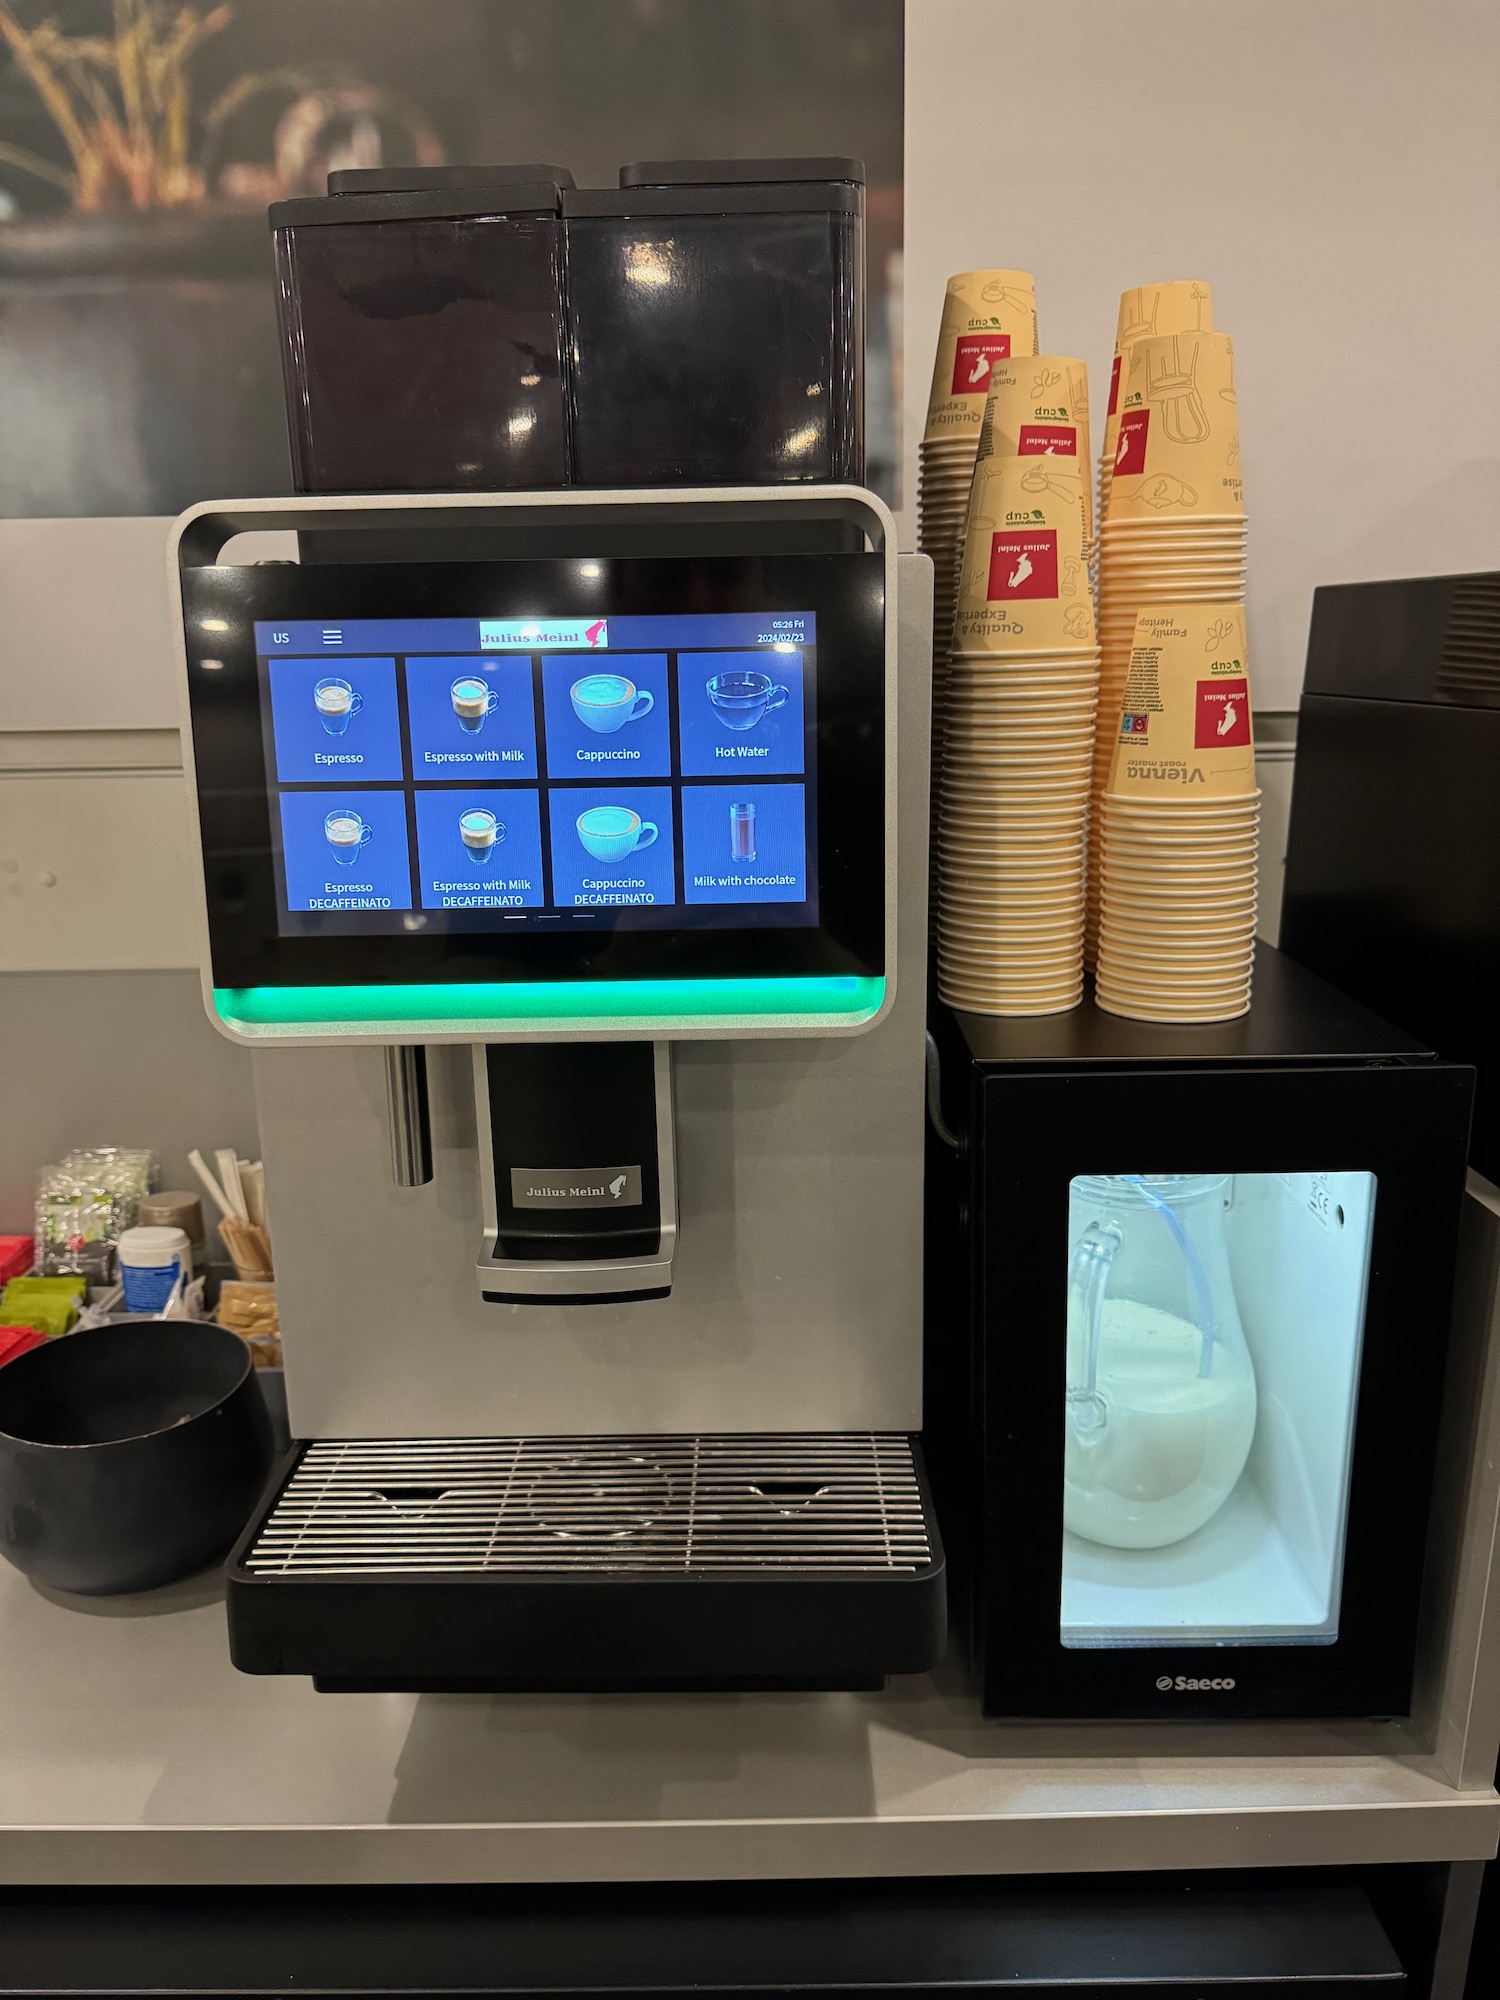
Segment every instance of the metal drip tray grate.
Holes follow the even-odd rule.
[[[590,1572],[760,1576],[867,1576],[923,1570],[933,1559],[911,1440],[899,1433],[320,1441],[310,1443],[242,1560],[244,1569],[262,1577]]]

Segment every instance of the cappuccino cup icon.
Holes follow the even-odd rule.
[[[766,714],[783,706],[789,698],[788,687],[773,682],[766,674],[753,671],[725,671],[711,678],[705,685],[710,703],[722,724],[732,731],[743,732],[754,728]]]
[[[506,837],[506,828],[491,811],[476,808],[467,810],[461,814],[458,822],[461,839],[471,862],[478,867],[488,866],[496,845]]]
[[[453,683],[450,692],[453,711],[461,726],[467,733],[477,733],[483,726],[485,720],[499,705],[500,695],[483,680],[473,676],[464,676]]]
[[[591,674],[574,683],[569,692],[574,713],[584,725],[598,733],[613,733],[629,722],[643,718],[654,707],[654,698],[649,690],[638,690],[630,680],[619,674]]]
[[[373,830],[356,811],[350,808],[337,808],[326,816],[324,825],[325,837],[335,861],[342,867],[351,868],[373,835]]]
[[[336,677],[320,679],[313,689],[314,704],[323,728],[331,735],[341,735],[346,732],[350,719],[363,708],[362,696],[345,680]]]
[[[586,851],[596,859],[609,862],[622,860],[636,850],[650,847],[658,838],[658,827],[632,810],[621,806],[596,806],[579,815],[576,823],[579,839]]]

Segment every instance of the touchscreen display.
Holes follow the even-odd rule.
[[[618,927],[622,921],[688,927],[817,926],[817,617],[813,610],[517,617],[347,617],[333,599],[324,617],[253,621],[280,931],[284,935]]]
[[[503,561],[315,562],[184,568],[188,703],[214,985],[224,989],[717,980],[882,974],[891,862],[886,775],[890,755],[885,559],[877,553],[731,553],[710,555],[550,555]]]

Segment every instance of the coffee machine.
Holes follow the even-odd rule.
[[[896,554],[892,516],[862,488],[828,487],[408,495],[207,503],[182,516],[172,537],[184,743],[199,872],[203,998],[216,1029],[253,1052],[294,1446],[228,1565],[231,1654],[244,1671],[309,1674],[322,1689],[863,1686],[935,1663],[945,1630],[943,1556],[919,1452],[930,566]],[[338,562],[234,563],[234,536],[287,527],[338,547]],[[484,560],[431,560],[450,533]]]

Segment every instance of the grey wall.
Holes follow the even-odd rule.
[[[186,1160],[187,1150],[234,1146],[241,1157],[259,1156],[249,1054],[227,1042],[209,1027],[195,971],[98,972],[13,973],[0,977],[0,1232],[31,1232],[34,1171],[69,1147],[93,1144],[142,1144],[158,1149],[167,1186],[196,1187]]]

